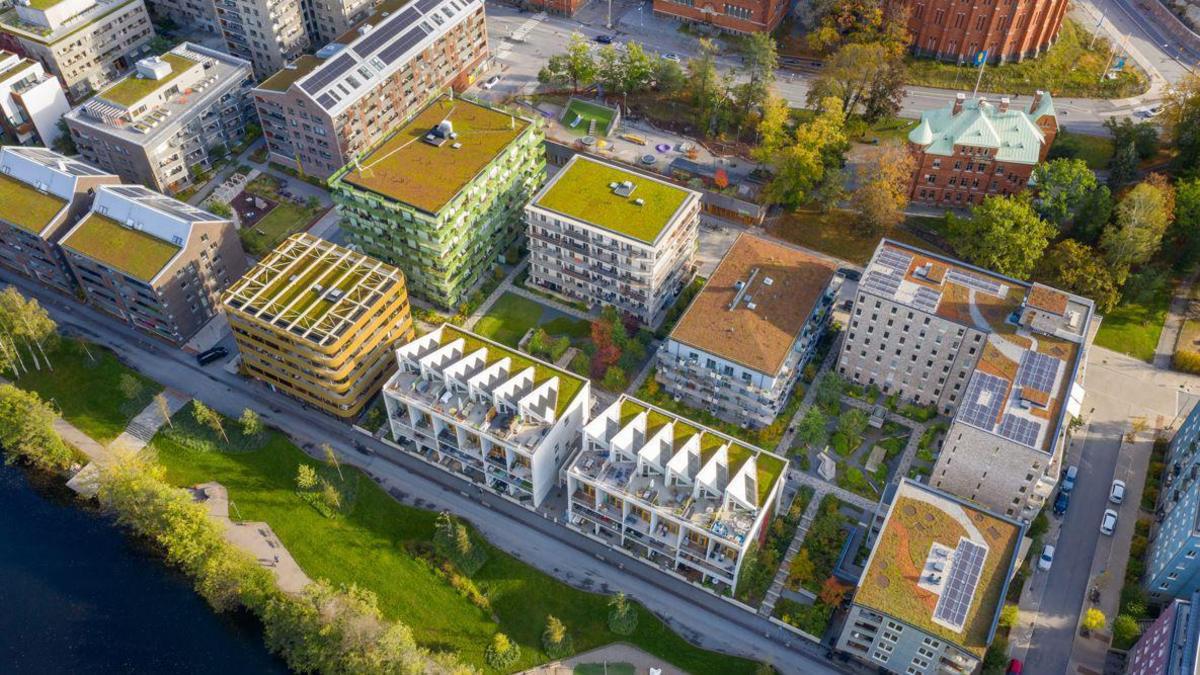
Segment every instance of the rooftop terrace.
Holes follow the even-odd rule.
[[[171,72],[160,79],[153,79],[140,76],[137,72],[131,73],[95,96],[124,107],[130,106],[140,101],[153,93],[166,88],[173,81],[190,68],[199,64],[196,61],[171,52],[167,52],[159,57],[171,66]]]
[[[129,227],[96,212],[91,212],[76,226],[60,244],[109,267],[142,281],[149,282],[162,271],[181,249],[179,245],[158,238],[146,232]]]
[[[33,186],[4,174],[0,174],[0,219],[33,234],[39,234],[47,227],[67,204],[65,200],[37,189]]]
[[[382,143],[359,160],[340,180],[430,213],[437,213],[513,143],[531,124],[529,120],[465,100],[442,97],[435,101],[408,122],[396,130]],[[445,120],[452,125],[454,138],[429,138],[432,130]]]
[[[1015,522],[992,514],[932,488],[904,479],[900,484],[855,593],[854,602],[953,643],[981,659],[992,637],[1024,527]]]
[[[777,374],[793,345],[802,333],[808,318],[833,279],[836,268],[834,264],[791,247],[744,233],[734,243],[671,333],[670,338],[769,375]]]
[[[577,154],[555,175],[534,200],[534,205],[652,245],[667,227],[674,222],[682,206],[693,192],[654,178]]]

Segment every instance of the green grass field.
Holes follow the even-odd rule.
[[[490,601],[496,620],[469,602],[410,551],[430,546],[436,513],[402,506],[369,479],[359,478],[353,512],[337,519],[325,519],[296,495],[294,480],[299,462],[316,463],[280,434],[272,432],[261,450],[245,452],[196,452],[159,434],[152,444],[172,483],[184,486],[215,479],[227,487],[243,519],[267,521],[310,578],[324,577],[336,583],[355,583],[377,593],[384,616],[407,623],[420,643],[431,648],[457,651],[462,659],[485,670],[484,649],[495,632],[503,631],[522,646],[522,657],[512,670],[526,669],[549,659],[541,650],[541,636],[548,613],[564,621],[579,652],[618,640],[626,640],[688,672],[699,674],[749,673],[755,669],[751,662],[706,651],[691,646],[640,606],[639,626],[633,636],[623,639],[607,630],[607,597],[573,589],[496,549],[489,547],[489,560],[473,579]],[[358,471],[344,466],[348,481]]]
[[[1109,136],[1097,136],[1071,133],[1066,131],[1060,131],[1056,137],[1050,151],[1052,157],[1058,154],[1068,155],[1085,161],[1091,170],[1101,170],[1106,168],[1114,153],[1114,146],[1113,139]]]
[[[1101,37],[1092,44],[1092,33],[1068,18],[1064,23],[1057,43],[1040,56],[1017,63],[986,66],[979,91],[1010,95],[1032,95],[1038,90],[1045,90],[1058,97],[1125,98],[1143,93],[1148,87],[1147,79],[1130,61],[1114,80],[1101,77],[1109,60],[1109,42]],[[971,91],[979,74],[977,68],[922,58],[909,58],[907,84]],[[1028,106],[1028,99],[1013,101],[1014,106]]]
[[[252,256],[259,257],[270,251],[291,234],[304,230],[322,212],[322,208],[311,208],[295,204],[279,195],[279,182],[272,176],[263,173],[246,186],[246,191],[276,201],[277,205],[255,225],[241,229],[239,233],[247,253]]]
[[[1174,284],[1164,284],[1163,288],[1147,304],[1122,303],[1104,317],[1095,339],[1096,345],[1133,356],[1144,361],[1151,362],[1154,357],[1174,288]]]
[[[563,125],[571,132],[580,136],[589,135],[589,123],[594,120],[596,124],[596,136],[607,136],[611,131],[610,126],[615,115],[614,111],[608,107],[579,100],[572,100],[567,106],[560,120]],[[582,120],[574,126],[570,125],[577,115]]]
[[[944,253],[936,244],[922,238],[906,227],[901,226],[880,234],[868,233],[857,227],[855,212],[847,210],[834,210],[826,214],[814,209],[802,209],[793,213],[787,213],[769,228],[770,233],[792,243],[861,265],[868,262],[881,238],[885,237],[935,252]],[[936,219],[922,219],[922,223],[941,222]]]
[[[590,334],[590,326],[588,322],[560,315],[537,302],[513,293],[505,293],[498,299],[484,316],[473,327],[474,332],[504,344],[515,348],[528,330],[540,325],[552,336],[564,335],[572,339],[584,338]],[[555,314],[554,318],[547,319],[546,313]]]
[[[112,441],[123,432],[132,418],[149,404],[161,387],[121,364],[111,351],[95,345],[87,344],[88,355],[83,346],[71,339],[61,338],[54,350],[47,350],[53,370],[42,369],[26,373],[15,381],[18,386],[36,392],[45,400],[52,401],[60,411],[63,418],[100,443]],[[129,374],[142,384],[142,388],[133,399],[127,399],[118,385],[122,374]]]

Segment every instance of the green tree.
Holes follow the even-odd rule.
[[[1076,238],[1085,243],[1096,244],[1104,228],[1111,219],[1113,211],[1113,203],[1111,190],[1105,185],[1100,185],[1096,190],[1092,191],[1080,206],[1075,215],[1072,233]]]
[[[1136,180],[1138,173],[1138,160],[1135,143],[1130,140],[1120,145],[1116,145],[1108,166],[1109,174],[1108,182],[1114,189]]]
[[[224,202],[208,201],[203,207],[213,214],[225,218],[230,218],[232,215],[232,210],[230,206]]]
[[[64,118],[60,117],[56,123],[58,134],[51,145],[51,149],[60,154],[70,156],[78,154],[78,150],[70,130]]]
[[[1176,193],[1175,219],[1165,236],[1174,265],[1178,269],[1188,269],[1200,261],[1200,178],[1178,180],[1175,187]]]
[[[520,646],[512,641],[503,632],[497,632],[493,637],[492,641],[485,650],[485,659],[488,665],[498,670],[507,671],[520,659]]]
[[[547,624],[543,632],[542,639],[543,648],[547,655],[553,659],[561,659],[573,653],[573,641],[563,622],[553,615],[548,615]]]
[[[131,401],[139,397],[145,388],[141,380],[137,377],[130,373],[122,373],[118,379],[118,387],[126,401]]]
[[[763,103],[760,121],[757,129],[759,140],[759,144],[753,152],[757,154],[761,153],[768,157],[783,147],[788,142],[790,133],[789,127],[790,111],[787,100],[772,92]]]
[[[972,209],[970,218],[951,216],[949,223],[949,240],[956,251],[972,263],[999,273],[1023,279],[1031,274],[1055,232],[1054,226],[1040,219],[1026,196],[1012,196],[1008,197],[990,196]]]
[[[828,174],[841,166],[848,144],[845,128],[845,116],[841,109],[841,102],[835,98],[823,100],[822,109],[812,121],[798,126],[790,143],[774,151],[766,150],[764,160],[769,164],[775,175],[762,193],[768,201],[794,210],[812,198]]]
[[[857,408],[852,408],[842,413],[838,418],[837,425],[837,430],[849,439],[855,444],[860,441],[869,424],[869,418],[867,413]]]
[[[1082,159],[1056,159],[1036,166],[1031,181],[1036,187],[1037,198],[1033,201],[1035,209],[1042,218],[1057,225],[1060,230],[1065,230],[1074,219],[1076,213],[1098,187],[1095,174]]]
[[[608,627],[614,633],[625,636],[631,635],[636,629],[638,622],[638,616],[635,606],[629,602],[624,592],[619,592],[609,601]]]
[[[801,587],[813,580],[816,575],[816,568],[814,563],[811,559],[808,548],[804,546],[796,555],[792,561],[788,576],[788,583],[790,587]]]
[[[601,386],[608,391],[617,392],[623,391],[628,385],[628,378],[624,370],[617,365],[607,367],[602,381]]]
[[[902,55],[883,43],[849,43],[843,45],[826,60],[817,79],[813,80],[807,95],[807,100],[810,107],[829,97],[837,98],[842,102],[843,114],[861,113],[867,122],[872,123],[898,112],[904,96],[904,80],[907,74]]]
[[[73,461],[72,453],[55,430],[53,425],[58,416],[51,407],[34,392],[24,390],[7,383],[0,383],[0,447],[6,452],[6,462],[11,463],[21,459],[43,469],[62,469],[70,466]]]
[[[341,469],[338,457],[331,444],[327,443],[322,443],[321,448],[326,464],[336,469],[339,476],[339,480],[344,481],[344,476]]]
[[[1166,93],[1166,99],[1161,119],[1171,146],[1176,152],[1173,162],[1176,169],[1182,174],[1188,177],[1196,177],[1200,164],[1200,74],[1193,72],[1174,84]]]
[[[808,446],[814,448],[822,448],[827,441],[828,434],[827,430],[828,418],[819,406],[814,405],[807,410],[798,425],[797,430],[797,437]]]
[[[1016,625],[1019,615],[1019,608],[1017,604],[1013,603],[1005,603],[1002,608],[998,622],[998,625],[1003,628],[1011,628]]]
[[[302,491],[308,491],[314,489],[318,483],[318,476],[315,470],[309,464],[299,464],[297,470],[297,475],[295,481],[298,489]]]
[[[676,62],[659,57],[654,62],[654,78],[655,88],[660,92],[667,95],[673,95],[683,90],[686,84],[686,76],[681,65]]]
[[[197,399],[193,399],[193,417],[197,423],[208,428],[218,435],[228,444],[228,438],[224,430],[220,415]]]
[[[319,493],[321,501],[328,510],[329,515],[340,510],[343,505],[343,495],[332,482],[322,478],[320,481],[320,488]]]
[[[718,134],[720,119],[727,102],[727,83],[718,71],[716,59],[718,48],[710,38],[700,38],[696,55],[687,62],[687,90],[696,115],[695,119],[703,135]]]
[[[847,388],[847,381],[837,374],[830,372],[818,384],[814,399],[818,406],[831,413],[835,413],[841,407],[841,399]]]
[[[1136,186],[1125,195],[1117,205],[1114,221],[1101,235],[1101,248],[1119,284],[1124,284],[1131,268],[1148,261],[1158,252],[1170,220],[1168,209],[1168,196],[1165,190],[1146,181]]]
[[[539,81],[545,83],[570,84],[573,92],[592,83],[596,75],[597,67],[589,42],[584,36],[576,32],[570,35],[565,53],[550,56],[546,64],[538,74]]]
[[[264,427],[260,416],[253,410],[249,408],[245,408],[240,416],[239,421],[243,436],[250,437],[258,437],[263,431]]]
[[[776,78],[775,74],[778,67],[778,55],[775,41],[771,34],[766,32],[757,32],[751,34],[742,41],[741,46],[742,63],[741,72],[746,80],[735,87],[734,93],[740,107],[742,120],[748,119],[752,111],[763,107],[769,97]]]
[[[1110,131],[1114,140],[1114,147],[1123,147],[1132,142],[1136,154],[1140,160],[1146,160],[1152,158],[1158,153],[1160,142],[1158,129],[1153,123],[1147,122],[1134,123],[1132,119],[1127,117],[1123,118],[1110,117],[1105,122],[1104,126]]]
[[[628,94],[648,89],[654,80],[655,68],[655,58],[645,51],[641,44],[636,42],[627,42],[621,52],[621,71],[619,85],[616,91],[621,94],[623,107],[627,107]]]
[[[1137,621],[1131,616],[1124,614],[1120,614],[1114,619],[1112,629],[1115,642],[1117,646],[1131,646],[1141,634],[1141,629]]]
[[[1103,612],[1096,608],[1089,608],[1085,613],[1082,622],[1082,626],[1085,631],[1098,631],[1104,629],[1107,623],[1107,619]]]
[[[18,376],[21,371],[28,372],[29,368],[40,369],[44,365],[51,366],[45,347],[54,343],[57,338],[56,325],[42,306],[34,299],[27,299],[11,284],[0,291],[0,371],[12,369]],[[22,348],[29,359],[28,363],[21,354]]]
[[[1100,253],[1091,247],[1071,239],[1065,239],[1048,249],[1039,263],[1034,277],[1045,284],[1092,299],[1102,313],[1108,313],[1115,307],[1120,297],[1120,289],[1116,279]]]
[[[903,222],[909,201],[909,187],[917,161],[907,149],[894,142],[881,147],[866,161],[858,166],[858,186],[852,194],[851,204],[860,214],[859,224],[866,231],[877,234],[896,226]]]

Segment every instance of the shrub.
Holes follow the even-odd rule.
[[[1011,603],[1006,603],[1003,607],[1000,614],[998,625],[1003,628],[1011,628],[1016,625],[1019,614],[1019,609],[1017,604]]]
[[[776,612],[781,620],[809,634],[820,638],[826,632],[834,607],[818,601],[810,605],[803,604],[782,597],[776,604]]]
[[[1125,649],[1132,645],[1141,634],[1140,626],[1134,618],[1127,615],[1123,614],[1116,617],[1112,625],[1114,641],[1117,647]]]
[[[574,651],[571,637],[561,620],[551,614],[547,619],[547,623],[542,636],[543,648],[547,655],[554,659],[560,659],[570,655]]]
[[[1188,350],[1178,350],[1174,353],[1172,361],[1173,368],[1184,373],[1195,374],[1200,374],[1200,352]]]
[[[485,659],[489,666],[498,670],[507,670],[513,666],[520,657],[520,646],[513,642],[503,632],[498,632],[494,636],[492,641],[485,650]]]
[[[609,603],[610,610],[608,618],[609,629],[614,633],[624,636],[630,635],[636,630],[638,622],[638,616],[635,608],[628,600],[624,593],[617,593]]]
[[[1089,608],[1084,615],[1082,622],[1082,628],[1086,631],[1098,631],[1103,629],[1107,623],[1107,619],[1102,611],[1096,608]]]
[[[467,576],[474,575],[487,560],[486,550],[474,542],[466,525],[458,522],[446,511],[438,516],[434,537],[435,548],[439,554],[450,561]]]

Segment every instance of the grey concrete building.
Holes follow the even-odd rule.
[[[139,183],[160,192],[173,193],[193,183],[192,171],[211,168],[214,153],[219,156],[243,139],[247,125],[255,119],[249,92],[253,85],[250,63],[219,51],[184,42],[162,56],[139,60],[134,71],[64,116],[81,157],[89,163],[120,175],[127,181]]]
[[[189,30],[200,30],[214,34],[218,34],[218,27],[214,0],[146,0],[151,13],[156,19],[168,19],[176,24]]]
[[[61,238],[61,247],[89,303],[144,332],[177,345],[182,345],[217,313],[224,290],[247,270],[247,260],[232,222],[137,185],[98,187],[91,210]]]
[[[34,59],[62,81],[69,99],[78,101],[126,71],[136,59],[148,53],[148,44],[155,34],[144,0],[49,0],[45,2],[17,4],[0,11],[0,47]]]
[[[391,130],[413,117],[449,87],[460,91],[470,85],[488,53],[483,0],[418,0],[409,3],[391,0],[353,29],[311,55],[301,56],[255,88],[254,99],[272,160],[299,170],[325,180],[351,161],[354,156],[383,140]]]
[[[694,274],[700,206],[699,193],[644,174],[632,172],[614,164],[580,154],[575,156],[544,186],[525,209],[530,255],[528,286],[590,305],[610,305],[652,326],[660,323],[669,307]]]
[[[837,370],[852,381],[921,405],[935,405],[941,414],[955,415],[929,483],[1008,515],[1032,519],[1058,480],[1062,444],[1072,416],[1077,416],[1082,402],[1083,363],[1093,327],[1094,305],[1090,300],[1041,285],[1023,282],[885,239],[878,247],[862,278]]]
[[[74,278],[58,246],[59,239],[90,209],[94,192],[100,185],[119,185],[120,178],[47,149],[7,146],[0,150],[0,264],[59,292],[72,295],[77,287]]]
[[[252,63],[256,77],[261,78],[268,76],[302,54],[314,44],[306,28],[304,7],[301,0],[212,0],[216,13],[217,28],[225,41],[230,53]]]
[[[792,247],[749,234],[740,235],[676,325],[658,352],[656,378],[668,393],[730,422],[757,427],[770,425],[782,409],[829,322],[830,306],[841,282],[832,263]]]
[[[882,672],[910,675],[965,675],[975,672],[994,637],[1006,592],[1017,562],[1025,524],[988,512],[951,495],[903,478],[896,490],[881,529],[875,540],[835,647]]]

